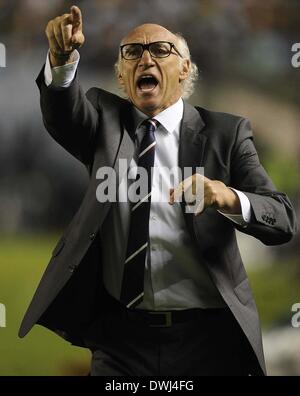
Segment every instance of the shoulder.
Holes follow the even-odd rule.
[[[124,105],[128,104],[128,101],[115,94],[97,87],[92,87],[87,91],[86,96],[89,101],[95,106],[93,107],[106,107],[110,108],[115,107],[121,107]]]
[[[240,124],[247,121],[247,119],[241,116],[223,112],[219,112],[210,110],[195,105],[195,108],[199,113],[204,122],[207,127],[215,127],[224,129],[228,129],[232,130],[232,128],[238,128]]]
[[[223,112],[212,111],[201,107],[195,106],[195,108],[199,113],[203,121],[204,125],[204,132],[208,137],[214,138],[224,143],[235,142],[240,139],[240,137],[244,138],[253,137],[250,121],[246,118],[242,116]]]

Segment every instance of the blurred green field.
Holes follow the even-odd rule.
[[[275,262],[271,265],[262,265],[260,270],[252,271],[248,271],[250,281],[255,297],[263,329],[267,330],[280,325],[285,325],[290,326],[292,315],[291,308],[293,304],[300,302],[300,269],[299,260],[293,260],[291,259],[280,262]],[[254,268],[258,268],[256,264]]]
[[[0,375],[86,375],[89,366],[90,354],[87,350],[72,346],[49,331],[39,326],[35,326],[33,330],[22,340],[17,337],[18,329],[24,313],[30,301],[58,238],[58,235],[34,235],[36,236],[1,237],[0,242],[0,302],[6,306],[6,328],[0,328]],[[300,275],[298,262],[285,262],[281,265],[263,266],[261,270],[249,273],[251,284],[253,288],[263,325],[265,329],[279,322],[290,322],[291,314],[291,307],[295,302],[299,302],[300,290]]]
[[[0,302],[6,306],[6,328],[0,328],[0,375],[78,375],[86,373],[89,365],[90,353],[82,348],[76,348],[41,326],[35,326],[31,332],[23,339],[18,338],[17,334],[20,323],[51,254],[53,248],[58,237],[57,235],[41,235],[39,236],[18,237],[10,238],[1,236],[0,243]]]

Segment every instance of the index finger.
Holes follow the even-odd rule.
[[[73,27],[77,29],[76,30],[82,26],[82,14],[80,8],[76,6],[72,6],[71,8],[71,12],[73,20]]]

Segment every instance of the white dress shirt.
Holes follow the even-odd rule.
[[[144,300],[137,308],[156,310],[183,309],[200,307],[205,308],[220,307],[226,305],[212,281],[204,264],[200,262],[196,249],[187,229],[179,201],[170,206],[168,200],[169,188],[175,186],[180,180],[180,173],[174,173],[174,184],[170,186],[169,173],[163,169],[178,169],[179,134],[183,113],[183,102],[180,98],[176,103],[154,117],[160,123],[155,133],[156,139],[155,158],[152,188],[152,198],[149,223],[149,241],[145,267]],[[104,284],[108,292],[117,299],[119,299],[124,266],[130,219],[130,202],[117,202],[112,204],[111,208],[103,224],[101,235],[102,245],[103,273]],[[69,86],[74,78],[79,60],[79,54],[76,50],[75,62],[67,65],[51,68],[48,55],[45,68],[45,84],[65,88]],[[136,131],[136,149],[134,157],[130,164],[127,183],[129,187],[134,177],[138,149],[145,131],[142,121],[148,117],[135,108],[136,125],[139,125]],[[250,202],[245,194],[237,190],[233,189],[238,196],[241,204],[242,214],[232,215],[220,214],[241,225],[245,225],[250,221],[251,211]],[[126,196],[126,183],[121,183],[118,191],[119,195]],[[165,187],[162,192],[160,188],[161,179]],[[159,194],[166,194],[162,202]]]

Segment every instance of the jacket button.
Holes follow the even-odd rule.
[[[89,236],[90,240],[93,240],[95,238],[96,234],[95,233],[91,233]]]
[[[71,265],[68,267],[70,272],[73,273],[75,271],[76,267],[77,266]]]

